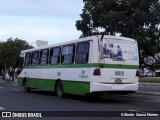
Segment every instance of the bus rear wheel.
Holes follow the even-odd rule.
[[[26,92],[30,92],[31,90],[30,86],[29,88],[28,85],[28,80],[26,78],[24,81],[24,91]]]
[[[64,95],[64,87],[61,81],[58,81],[56,85],[56,95],[57,97],[62,98]]]

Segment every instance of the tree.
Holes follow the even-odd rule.
[[[21,51],[26,49],[33,48],[32,46],[31,46],[25,41],[17,38],[13,40],[14,39],[10,38],[5,42],[0,42],[0,62],[1,68],[4,68],[5,63],[7,63],[7,67],[12,66],[16,66],[16,64],[19,58],[20,54]]]
[[[82,19],[76,21],[76,25],[77,29],[78,30],[82,31],[82,36],[89,36],[95,34],[100,34],[102,28],[103,30],[104,28],[105,33],[113,35],[118,34],[122,36],[133,38],[137,40],[139,46],[139,50],[144,50],[146,56],[147,55],[152,55],[152,56],[160,50],[160,1],[158,0],[105,0],[83,0],[84,4],[83,12],[80,15]]]

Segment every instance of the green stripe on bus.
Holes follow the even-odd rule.
[[[139,66],[137,65],[128,65],[114,64],[96,64],[92,63],[94,64],[75,64],[61,65],[53,65],[39,66],[28,66],[24,68],[29,69],[37,69],[52,68],[96,68],[94,67],[99,68],[108,68],[123,69],[139,69]]]
[[[90,83],[89,82],[85,82],[73,81],[63,81],[64,89],[65,93],[75,94],[79,95],[83,95],[89,93],[90,91]]]
[[[29,79],[29,84],[28,82],[29,87],[34,88],[41,89],[47,91],[54,91],[55,89],[55,81],[54,80],[40,79],[35,79],[29,78],[28,81]],[[19,86],[23,86],[23,78],[18,78],[18,84]]]
[[[118,69],[116,68],[121,69],[139,69],[139,66],[137,65],[124,65],[118,64],[120,65],[116,64],[105,64],[101,66],[104,66],[104,68],[115,68]]]
[[[64,86],[64,92],[67,93],[73,94],[82,95],[86,94],[90,92],[90,83],[88,82],[72,81],[62,81],[62,82]],[[55,80],[41,79],[35,79],[29,78],[28,81],[29,79],[29,84],[28,82],[29,87],[34,88],[35,88],[47,91],[55,91],[55,82],[56,82]],[[23,86],[23,80],[22,78],[18,78],[18,84],[19,86]]]
[[[23,85],[23,78],[17,78],[17,82],[18,86],[22,87]]]
[[[53,80],[39,79],[31,79],[30,77],[29,82],[29,87],[34,88],[36,88],[47,91],[54,91],[55,89],[55,81]]]

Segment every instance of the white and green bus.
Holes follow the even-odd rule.
[[[23,86],[25,91],[29,91],[32,89],[39,89],[47,91],[55,91],[58,97],[62,97],[65,93],[81,95],[85,95],[94,93],[117,92],[134,92],[138,90],[138,77],[136,74],[139,68],[139,62],[137,42],[132,39],[124,37],[101,35],[97,35],[78,39],[58,44],[51,45],[25,50],[21,52],[21,56],[24,59],[22,72],[18,76],[18,85]]]

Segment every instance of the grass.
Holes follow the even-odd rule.
[[[142,83],[160,83],[160,78],[158,77],[141,77],[143,78],[139,78],[139,82]]]

